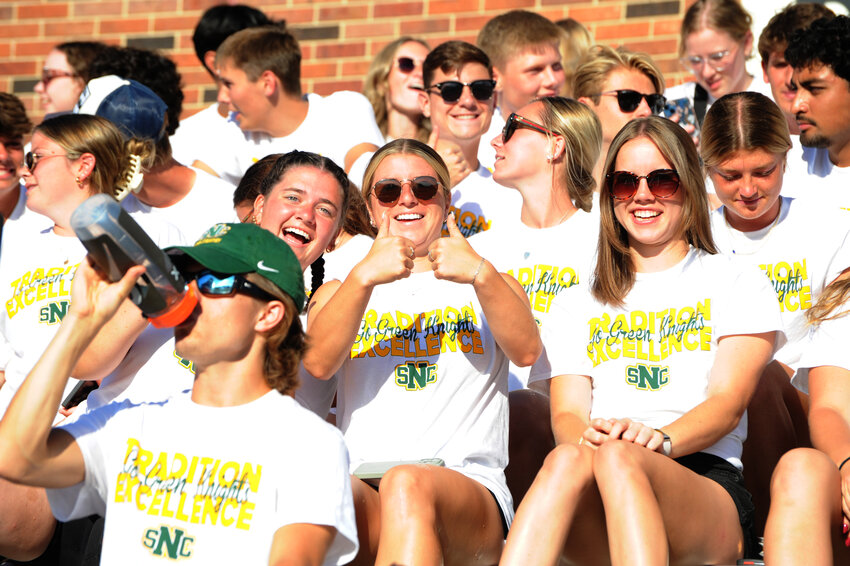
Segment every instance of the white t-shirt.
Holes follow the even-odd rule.
[[[309,105],[306,117],[294,132],[284,137],[274,138],[262,132],[243,132],[242,144],[220,145],[212,163],[203,161],[225,180],[236,185],[250,166],[267,155],[275,153],[285,153],[295,150],[315,152],[329,158],[343,169],[346,155],[351,148],[362,143],[372,143],[379,147],[383,145],[383,137],[375,121],[372,106],[362,94],[349,91],[339,91],[325,97],[314,94],[305,95]],[[359,186],[363,179],[351,179]]]
[[[461,233],[466,237],[491,229],[494,225],[518,223],[522,204],[522,197],[518,191],[504,187],[493,180],[492,174],[482,164],[477,170],[469,175],[451,189],[452,198],[451,210],[455,215],[456,222]],[[447,236],[448,232],[444,230],[443,234]]]
[[[586,285],[592,273],[598,236],[598,216],[578,210],[566,221],[553,227],[539,229],[531,228],[520,222],[508,227],[500,226],[471,238],[470,243],[479,255],[489,260],[499,272],[508,273],[518,280],[527,293],[536,322],[542,328],[555,298],[561,291],[579,285]],[[521,368],[511,364],[509,390],[525,388],[528,383],[529,368]]]
[[[202,170],[191,167],[196,176],[191,190],[179,202],[167,207],[152,207],[143,203],[133,194],[128,195],[122,202],[124,209],[130,212],[153,215],[178,227],[185,236],[187,242],[192,243],[196,240],[212,226],[218,223],[239,223],[233,204],[234,186]]]
[[[324,565],[344,564],[353,557],[358,548],[346,449],[339,432],[298,405],[293,399],[273,391],[249,403],[231,407],[212,407],[195,404],[187,393],[161,403],[134,405],[129,403],[111,404],[62,427],[75,438],[85,461],[85,481],[69,488],[47,490],[51,508],[60,521],[83,517],[107,505],[101,564],[161,564],[164,558],[199,564],[267,564],[274,534],[282,526],[299,523],[326,525],[337,529]]]
[[[436,279],[432,272],[421,272],[375,289],[365,311],[359,332],[351,348],[350,356],[338,371],[337,424],[343,432],[351,455],[351,471],[364,462],[406,461],[441,457],[448,468],[455,470],[482,484],[494,494],[509,525],[513,515],[512,502],[503,471],[507,463],[508,414],[507,395],[508,358],[496,343],[472,286]]]
[[[730,227],[725,218],[725,206],[710,213],[714,241],[720,252],[745,265],[757,267],[767,275],[778,299],[784,327],[788,341],[775,355],[776,359],[793,368],[797,366],[808,330],[805,318],[806,311],[814,304],[825,286],[850,265],[850,223],[844,217],[846,213],[817,208],[808,203],[789,198],[781,197],[780,213],[775,222],[764,229],[752,232],[741,232]]]
[[[601,304],[594,299],[586,286],[565,293],[556,301],[543,332],[546,350],[531,370],[530,382],[567,374],[588,375],[592,383],[592,403],[590,418],[630,418],[655,428],[668,425],[704,401],[719,340],[723,336],[779,331],[779,344],[783,341],[778,305],[767,280],[758,270],[735,264],[729,258],[692,249],[680,263],[662,272],[637,274],[635,284],[621,308]],[[740,456],[747,425],[746,414],[732,432],[704,451],[718,456],[741,468]]]
[[[191,165],[197,160],[211,165],[222,146],[232,147],[231,143],[240,143],[243,139],[242,131],[236,121],[230,116],[222,117],[218,112],[218,102],[180,121],[180,126],[169,139],[174,159],[184,165]]]
[[[850,370],[850,350],[847,345],[847,339],[850,334],[850,314],[845,314],[837,318],[824,321],[818,325],[810,328],[806,338],[806,343],[800,363],[800,371],[805,371],[805,379],[798,380],[796,374],[794,383],[799,389],[808,394],[808,370],[813,367],[826,366],[834,366]],[[837,312],[847,311],[847,305],[838,308]]]
[[[830,206],[837,207],[846,211],[850,211],[850,167],[839,167],[832,164],[829,157],[828,150],[824,148],[803,147],[802,154],[806,169],[809,176],[802,190],[806,192],[799,197],[807,199],[813,198],[815,203],[821,207]]]
[[[491,142],[495,137],[501,134],[506,122],[506,117],[502,115],[500,107],[495,107],[493,115],[489,127],[486,133],[482,136],[479,144],[478,155],[479,164],[492,173],[494,168],[496,154]]]

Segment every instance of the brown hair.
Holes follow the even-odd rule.
[[[384,137],[388,132],[388,113],[387,109],[388,77],[394,63],[395,57],[399,48],[406,43],[415,42],[430,50],[429,45],[423,40],[408,36],[403,36],[386,45],[375,57],[371,63],[364,80],[363,93],[371,103],[375,116],[376,122]],[[417,138],[421,141],[427,141],[431,130],[429,120],[423,116],[420,120]]]
[[[244,72],[249,80],[256,81],[266,70],[270,71],[279,79],[286,94],[292,96],[301,96],[300,70],[301,52],[298,42],[292,34],[277,26],[261,26],[242,30],[228,37],[217,50],[215,60],[217,65],[227,62]]]
[[[93,194],[102,193],[116,195],[115,191],[131,170],[131,156],[136,155],[141,159],[142,171],[147,170],[155,160],[155,147],[152,140],[141,140],[134,138],[125,141],[117,127],[108,120],[99,116],[82,114],[64,114],[46,120],[34,129],[61,147],[69,160],[77,159],[85,153],[92,154],[95,158],[95,165],[89,180]]]
[[[75,41],[58,44],[53,48],[64,54],[69,65],[73,69],[75,74],[81,79],[83,84],[87,83],[91,78],[89,71],[89,67],[96,57],[108,47],[105,44],[98,42]]]
[[[443,43],[434,48],[428,55],[423,63],[423,82],[425,87],[431,86],[435,71],[438,69],[447,74],[460,71],[463,66],[470,63],[478,63],[487,69],[488,74],[492,78],[493,73],[490,60],[486,53],[475,45],[463,41],[454,40]]]
[[[700,153],[703,160],[705,172],[730,158],[735,153],[741,150],[761,150],[773,154],[786,154],[791,147],[791,140],[787,123],[783,113],[775,103],[764,95],[753,92],[740,92],[723,96],[714,103],[706,114],[702,129],[700,144]]]
[[[680,176],[680,188],[684,193],[680,232],[689,244],[712,254],[718,253],[711,234],[708,202],[696,148],[688,134],[674,122],[657,116],[650,116],[631,120],[613,139],[605,162],[603,178],[613,172],[617,155],[624,144],[638,138],[646,138],[652,142]],[[635,275],[629,244],[628,234],[615,216],[613,203],[607,184],[603,183],[599,197],[600,207],[600,226],[597,263],[591,285],[591,292],[598,301],[614,306],[622,306],[625,298],[634,285]]]
[[[488,21],[480,31],[477,37],[476,43],[489,57],[493,66],[499,69],[503,69],[507,62],[513,58],[527,51],[539,52],[550,46],[560,53],[559,48],[564,32],[550,20],[536,13],[524,10],[513,10],[495,17]]]
[[[622,47],[616,49],[602,45],[595,45],[590,49],[582,62],[576,70],[573,80],[572,92],[575,98],[584,97],[590,98],[594,104],[599,104],[603,86],[608,77],[615,69],[634,69],[644,74],[652,82],[656,94],[662,94],[666,88],[662,73],[648,54],[640,52],[634,52]]]
[[[268,386],[285,395],[292,395],[295,391],[299,384],[298,371],[301,359],[307,346],[307,340],[301,325],[298,310],[290,297],[277,298],[285,305],[285,316],[276,327],[266,333],[266,347],[263,368],[265,381]]]
[[[781,11],[773,16],[760,34],[758,42],[758,51],[762,61],[762,65],[767,65],[771,53],[784,53],[793,34],[797,30],[809,27],[811,23],[820,18],[835,16],[834,12],[823,4],[809,3],[801,3],[799,4],[790,4]]]
[[[566,78],[565,83],[566,88],[571,89],[573,84],[573,77],[579,65],[593,44],[594,40],[588,29],[580,22],[572,18],[564,18],[554,23],[564,31],[560,44],[562,63]],[[577,97],[570,89],[568,96]]]
[[[751,31],[752,21],[751,15],[746,11],[738,0],[697,0],[686,12],[681,25],[679,53],[680,57],[685,54],[685,43],[688,36],[703,29],[707,28],[726,33],[736,42],[742,42]]]
[[[371,193],[375,172],[385,157],[397,154],[418,156],[427,162],[434,170],[441,185],[447,203],[451,203],[450,176],[447,167],[438,153],[425,143],[411,139],[397,139],[388,143],[375,152],[367,166],[364,173],[364,178],[361,188],[362,199],[368,204],[369,194]]]
[[[25,108],[19,98],[12,94],[0,92],[0,135],[12,139],[16,139],[21,138],[32,130],[33,125],[27,116]]]

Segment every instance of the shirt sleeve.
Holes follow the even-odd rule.
[[[724,336],[763,333],[773,331],[777,331],[774,351],[778,350],[786,341],[779,305],[769,279],[756,267],[730,263],[726,265],[731,269],[739,270],[732,279],[732,284],[723,290],[724,298],[717,307],[721,312],[716,327],[716,335],[718,339]]]
[[[591,346],[589,335],[582,331],[587,328],[587,318],[581,307],[581,300],[592,301],[585,289],[575,288],[563,291],[554,299],[548,316],[541,333],[544,348],[540,356],[530,370],[529,383],[550,379],[555,376],[571,374],[582,375],[591,375],[592,366],[587,351]]]

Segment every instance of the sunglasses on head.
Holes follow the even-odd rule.
[[[431,176],[419,176],[412,179],[383,179],[375,183],[372,188],[372,191],[380,202],[384,204],[394,204],[400,198],[403,186],[409,183],[412,191],[417,200],[424,201],[429,200],[435,197],[440,187],[440,182],[435,178]]]
[[[398,68],[401,72],[406,74],[410,73],[415,69],[416,65],[415,61],[411,58],[402,56],[397,58],[397,64]]]
[[[640,176],[628,171],[616,171],[606,175],[606,181],[611,197],[617,200],[627,200],[633,197],[637,192],[641,179],[646,179],[648,188],[654,197],[663,199],[673,196],[679,188],[680,180],[678,173],[674,170],[668,169],[657,169],[646,175]]]
[[[599,95],[605,95],[616,96],[620,110],[625,113],[634,112],[640,105],[642,99],[646,99],[647,104],[653,114],[658,114],[663,110],[666,103],[666,98],[660,94],[646,94],[630,89],[615,90],[603,92]]]
[[[445,103],[452,103],[458,101],[462,95],[464,87],[469,87],[474,98],[479,101],[487,101],[492,98],[496,83],[496,81],[488,79],[486,80],[482,79],[467,83],[463,83],[459,81],[446,81],[435,84],[425,89],[430,92],[433,89],[437,89],[439,94]]]
[[[222,275],[209,270],[204,270],[193,276],[199,291],[206,296],[217,297],[232,296],[236,293],[242,293],[263,300],[275,300],[274,296],[249,281],[243,275]]]
[[[532,130],[547,135],[557,135],[557,134],[536,123],[521,116],[515,113],[511,113],[508,118],[502,131],[503,143],[507,143],[518,128],[523,128]]]

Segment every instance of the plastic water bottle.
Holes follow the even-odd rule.
[[[98,266],[113,281],[118,281],[129,268],[135,265],[143,265],[147,270],[139,279],[130,294],[130,298],[155,327],[161,328],[175,326],[187,319],[198,302],[197,296],[168,257],[113,197],[105,194],[99,194],[89,198],[74,211],[71,218],[71,226]]]

